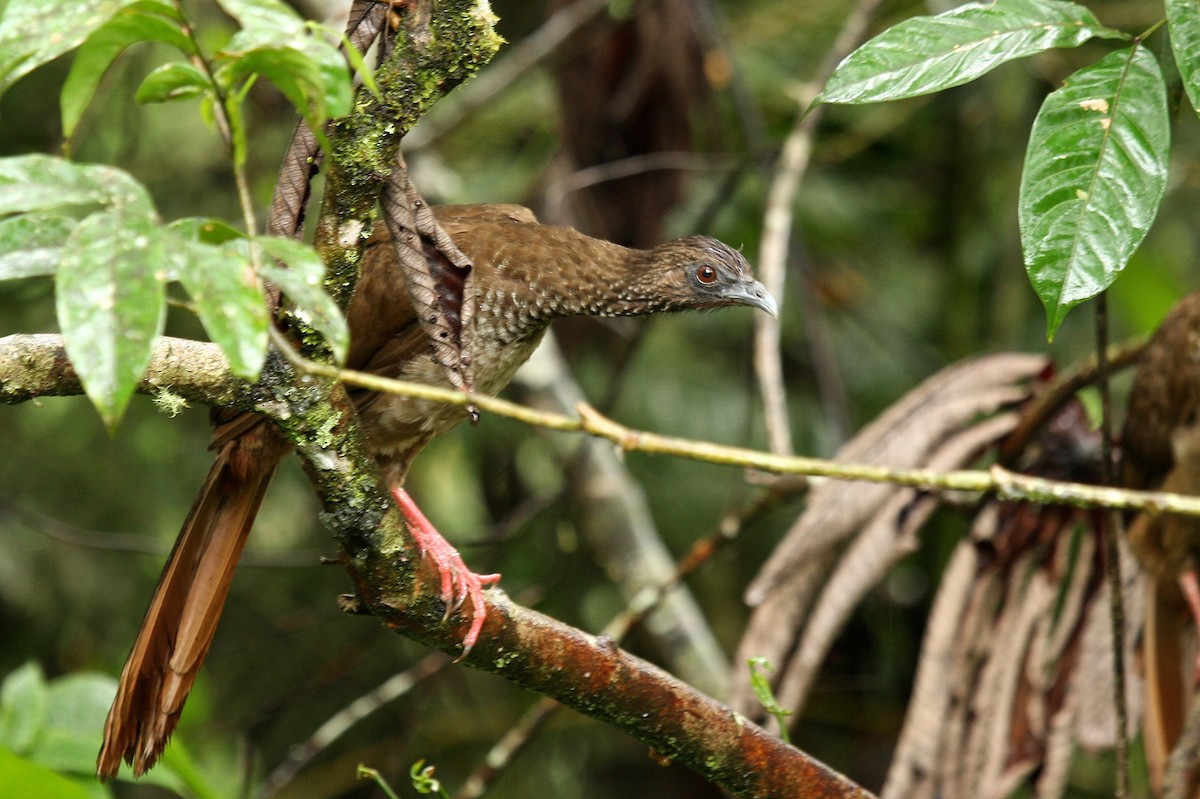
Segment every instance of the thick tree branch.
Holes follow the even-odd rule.
[[[249,410],[253,401],[250,385],[230,374],[228,361],[218,346],[210,343],[161,336],[155,343],[150,363],[139,385],[138,392],[153,396],[168,392],[185,400]],[[72,396],[84,393],[78,377],[67,356],[61,336],[56,334],[15,334],[0,338],[0,403],[14,404],[48,396]]]
[[[621,651],[609,638],[589,636],[560,622],[510,603],[501,591],[490,591],[483,637],[466,659],[471,665],[495,673],[617,727],[652,745],[660,755],[685,763],[709,779],[742,796],[867,797],[869,793],[658,668]],[[323,519],[342,545],[344,561],[355,583],[357,598],[346,607],[375,616],[403,635],[446,652],[458,653],[468,620],[457,615],[445,623],[439,573],[428,560],[413,557],[415,550],[370,456],[363,447],[346,392],[332,381],[295,379],[287,362],[272,357],[263,380],[251,387],[206,370],[199,382],[189,382],[190,372],[179,368],[179,351],[195,347],[197,360],[212,366],[216,346],[162,338],[156,344],[152,371],[140,388],[152,394],[164,389],[199,400],[209,393],[254,408],[271,417],[297,449],[324,508]],[[0,399],[12,403],[43,396],[83,393],[55,336],[11,336],[0,340]]]

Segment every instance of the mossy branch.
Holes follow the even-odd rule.
[[[282,358],[272,357],[262,381],[251,385],[229,374],[216,345],[165,337],[156,340],[150,369],[138,391],[155,396],[164,392],[193,401],[216,401],[271,417],[297,449],[324,507],[323,521],[336,533],[357,592],[344,607],[372,615],[397,632],[445,652],[458,653],[468,621],[457,613],[447,622],[440,594],[440,576],[428,560],[414,557],[403,525],[372,460],[363,448],[345,390],[332,379],[340,370],[301,360],[294,370]],[[465,661],[618,727],[652,746],[664,758],[677,760],[740,797],[870,797],[868,792],[667,673],[621,650],[610,638],[593,636],[508,601],[501,590],[487,591],[487,613],[482,637]],[[0,337],[0,402],[14,404],[42,397],[83,394],[58,335]],[[478,407],[535,422],[554,417],[489,397],[477,396]],[[429,388],[388,382],[387,388],[425,395]],[[460,403],[466,394],[435,391],[439,399]],[[348,382],[371,382],[371,376],[345,373]],[[584,429],[582,420],[563,417],[566,428]]]
[[[380,96],[360,88],[355,112],[332,125],[329,136],[331,147],[324,203],[318,222],[314,244],[327,264],[326,286],[332,296],[344,305],[353,291],[361,245],[370,234],[377,216],[376,203],[397,160],[401,139],[436,101],[476,72],[495,55],[503,41],[493,28],[496,20],[487,3],[476,0],[442,0],[410,4],[393,39],[387,32],[390,51],[375,76]]]

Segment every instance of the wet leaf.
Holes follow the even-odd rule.
[[[1155,217],[1166,188],[1170,143],[1169,118],[1165,85],[1156,59],[1141,45],[1114,52],[1097,63],[1073,73],[1064,86],[1047,97],[1035,121],[1027,151],[1019,202],[1021,236],[1028,277],[1046,309],[1051,339],[1070,308],[1098,294],[1112,283],[1143,239]]]

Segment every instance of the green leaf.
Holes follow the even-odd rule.
[[[67,771],[90,776],[94,775],[96,754],[101,744],[102,731],[109,707],[115,694],[116,684],[111,677],[97,673],[78,673],[55,679],[49,685],[47,693],[47,710],[45,727],[36,747],[28,754],[31,760],[60,772]]]
[[[1058,47],[1076,47],[1091,38],[1126,38],[1124,34],[1102,26],[1087,8],[1056,0],[1000,0],[994,3],[973,3],[959,6],[936,16],[912,18],[890,28],[861,46],[838,65],[817,101],[831,103],[864,103],[915,97],[967,83],[1008,61]]]
[[[168,230],[189,240],[215,245],[243,238],[243,233],[224,221],[211,218],[189,217],[176,220],[168,225]]]
[[[81,783],[62,776],[47,768],[15,754],[4,747],[0,747],[0,785],[4,786],[5,796],[20,797],[38,797],[38,799],[91,799],[92,795]]]
[[[308,118],[327,119],[326,107],[321,89],[322,78],[319,69],[305,54],[291,47],[276,47],[260,46],[240,52],[234,57],[226,58],[215,76],[224,89],[231,89],[244,79],[259,74],[275,85],[300,114]]]
[[[261,265],[262,276],[279,287],[297,309],[297,314],[326,338],[337,360],[344,362],[349,344],[349,332],[341,310],[323,288],[325,265],[312,247],[292,239],[276,237],[262,237],[256,240],[271,256],[284,264],[286,268],[267,262]]]
[[[60,95],[60,104],[64,135],[68,140],[73,135],[84,111],[91,101],[102,78],[116,58],[127,48],[136,44],[153,41],[169,44],[185,55],[193,55],[195,51],[192,42],[183,32],[176,10],[160,3],[142,0],[120,10],[111,20],[90,35],[76,54]]]
[[[135,98],[138,103],[157,103],[195,98],[211,92],[213,87],[207,76],[199,69],[193,65],[180,62],[173,62],[161,66],[150,73],[143,81],[137,90]]]
[[[78,164],[50,156],[35,154],[0,159],[0,215],[49,211],[75,206],[99,205],[121,209],[123,213],[152,219],[156,216],[149,194],[136,180],[121,170],[107,166]]]
[[[0,19],[0,94],[7,90],[16,80],[36,68],[79,46],[97,29],[123,8],[140,0],[78,0],[67,5],[50,4],[43,0],[9,0]]]
[[[218,4],[232,17],[237,21],[247,36],[259,41],[271,41],[280,42],[287,38],[300,38],[304,36],[304,20],[291,8],[280,0],[218,0]]]
[[[0,745],[16,752],[25,753],[35,744],[46,719],[47,688],[41,667],[35,662],[29,662],[6,675],[0,688]]]
[[[1165,6],[1172,49],[1186,92],[1194,110],[1200,113],[1200,0],[1166,0]]]
[[[277,86],[314,129],[319,129],[328,118],[349,114],[352,101],[352,81],[346,61],[333,43],[313,34],[308,25],[292,10],[277,0],[220,0],[221,6],[242,25],[242,29],[221,51],[218,78],[226,89],[251,74],[261,74]]]
[[[158,229],[145,217],[112,212],[92,214],[77,226],[59,266],[56,306],[66,350],[84,386],[85,391],[111,430],[119,421],[149,361],[154,338],[162,331],[165,315],[164,289],[167,256]]]
[[[1106,289],[1122,270],[1152,224],[1166,188],[1170,144],[1167,96],[1158,62],[1145,47],[1138,45],[1116,52],[1070,76],[1064,86],[1047,97],[1035,121],[1025,161],[1019,201],[1020,228],[1027,273],[1048,314],[1048,334],[1051,339],[1069,309]]]
[[[213,341],[225,352],[234,373],[250,380],[257,379],[266,355],[269,319],[266,301],[243,246],[236,245],[213,246],[199,242],[181,241],[175,252],[176,274],[195,304],[196,311]]]
[[[45,690],[46,704],[45,720],[36,745],[25,762],[35,762],[39,767],[82,774],[81,784],[92,791],[84,796],[111,796],[111,792],[95,792],[99,786],[95,779],[95,757],[100,745],[105,718],[116,691],[117,683],[111,676],[93,671],[64,676],[50,682]],[[179,796],[216,797],[197,773],[189,783],[172,763],[179,759],[171,753],[187,749],[177,736],[154,770],[137,781],[143,784],[158,785]],[[13,784],[4,778],[6,765],[0,748],[0,784],[7,789]],[[39,797],[53,795],[36,791],[32,793],[17,793],[13,795]],[[118,779],[133,779],[126,769]],[[197,772],[193,763],[190,771]]]
[[[76,223],[73,218],[48,214],[28,214],[0,220],[0,280],[29,277],[52,274],[56,269],[65,243]]]

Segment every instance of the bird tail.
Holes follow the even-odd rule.
[[[97,773],[102,778],[116,777],[122,759],[131,765],[136,777],[145,773],[163,752],[212,641],[238,559],[280,458],[252,433],[227,441],[221,448],[169,557],[134,645],[120,677],[117,693],[105,724],[104,741],[97,759]]]
[[[1156,794],[1162,790],[1169,757],[1179,739],[1183,726],[1188,690],[1184,677],[1182,627],[1180,620],[1181,599],[1172,591],[1173,583],[1164,585],[1146,576],[1144,652],[1146,707],[1143,728],[1144,744],[1150,778]]]

